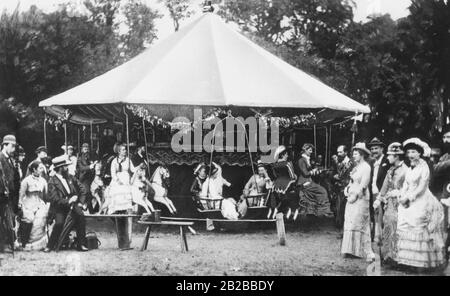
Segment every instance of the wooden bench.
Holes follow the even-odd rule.
[[[146,250],[148,246],[148,242],[150,237],[150,233],[152,225],[160,225],[179,226],[180,232],[180,238],[181,250],[183,253],[188,252],[188,246],[186,236],[186,228],[189,226],[193,226],[194,224],[193,222],[163,221],[159,222],[145,221],[138,221],[138,224],[145,225],[147,226],[143,243],[142,242],[141,251],[142,251]]]
[[[132,226],[133,218],[139,218],[142,216],[131,214],[103,215],[95,214],[97,215],[85,214],[85,218],[93,218],[102,219],[107,218],[114,219],[115,225],[115,229],[118,241],[118,248],[121,250],[128,250],[132,249],[131,247],[132,233]]]

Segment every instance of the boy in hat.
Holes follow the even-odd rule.
[[[13,158],[17,143],[14,135],[8,135],[4,137],[1,145],[2,149],[0,153],[0,252],[4,252],[5,243],[8,243],[13,249],[13,244],[15,240],[14,227],[14,217],[18,207],[18,194],[20,185],[16,177],[17,173],[13,162]]]
[[[376,137],[371,140],[367,146],[371,153],[371,183],[369,187],[370,191],[370,215],[372,224],[371,231],[372,242],[376,236],[375,231],[375,220],[381,221],[381,216],[376,219],[373,207],[373,202],[377,199],[387,173],[391,165],[388,160],[384,153],[385,144]]]
[[[86,199],[87,189],[75,178],[68,173],[68,167],[71,163],[64,157],[58,157],[52,160],[55,173],[50,179],[48,183],[48,190],[47,199],[50,203],[49,213],[55,218],[55,223],[46,248],[44,251],[49,252],[56,249],[58,241],[66,239],[61,236],[68,218],[71,219],[76,230],[79,251],[85,251],[89,250],[84,246],[86,233],[85,228],[85,218],[83,212],[83,207]]]

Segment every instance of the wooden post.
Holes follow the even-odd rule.
[[[276,224],[279,243],[281,246],[285,246],[286,244],[286,235],[284,221],[284,217],[283,213],[278,213],[276,216]]]
[[[180,225],[180,239],[181,249],[182,253],[184,253],[188,252],[188,247],[187,243],[186,234],[183,226]]]
[[[314,148],[315,158],[317,158],[317,148],[316,150],[317,144],[317,128],[315,124],[314,125],[314,144],[315,150]]]
[[[150,238],[151,226],[152,225],[148,225],[146,230],[144,240],[141,247],[141,251],[147,250],[149,238]]]

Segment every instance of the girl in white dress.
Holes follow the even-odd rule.
[[[105,194],[108,198],[107,204],[108,210],[108,214],[132,210],[132,199],[130,179],[132,175],[136,170],[131,161],[127,156],[127,150],[125,145],[121,144],[118,148],[118,155],[111,163],[111,182]]]
[[[213,167],[211,171],[211,176],[207,178],[203,184],[201,195],[201,197],[211,199],[223,199],[222,204],[221,211],[224,218],[231,220],[236,220],[239,218],[239,214],[237,210],[237,205],[236,201],[232,198],[223,198],[223,186],[231,187],[231,183],[222,177],[222,170],[220,166],[213,162]]]

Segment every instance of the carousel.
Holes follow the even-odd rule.
[[[179,210],[177,215],[166,219],[178,220],[201,219],[226,222],[222,209],[224,200],[191,195],[189,188],[193,182],[192,171],[201,162],[205,163],[210,176],[216,162],[223,166],[223,175],[231,179],[234,189],[229,195],[237,198],[249,177],[255,175],[256,160],[267,153],[258,148],[251,150],[248,126],[243,118],[255,118],[267,128],[275,122],[284,131],[275,142],[291,147],[302,138],[292,131],[309,131],[316,145],[319,132],[324,131],[325,167],[330,166],[331,152],[331,129],[333,125],[354,120],[356,116],[370,112],[369,108],[345,96],[314,77],[292,66],[257,45],[235,30],[214,13],[207,12],[169,37],[122,65],[78,86],[40,102],[49,119],[44,125],[53,120],[63,124],[66,145],[71,128],[78,132],[78,142],[81,127],[90,131],[90,144],[94,152],[106,147],[99,136],[109,130],[112,137],[127,144],[128,161],[130,157],[130,142],[144,141],[149,177],[160,173],[161,164],[170,172],[171,183],[176,185],[169,193],[168,197],[173,200]],[[257,192],[244,198],[247,208],[246,214],[235,221],[266,221],[268,192]],[[199,125],[203,127],[199,143],[209,142],[213,149],[206,149],[188,141],[183,142],[184,149],[176,151],[173,147],[173,134],[182,130],[188,133]],[[238,152],[235,145],[230,148],[227,143],[217,143],[217,136],[232,132],[236,138],[242,137],[246,149]],[[223,129],[222,122],[232,117],[240,125],[241,131]],[[195,208],[196,213],[184,209]],[[258,124],[257,131],[263,127]]]

